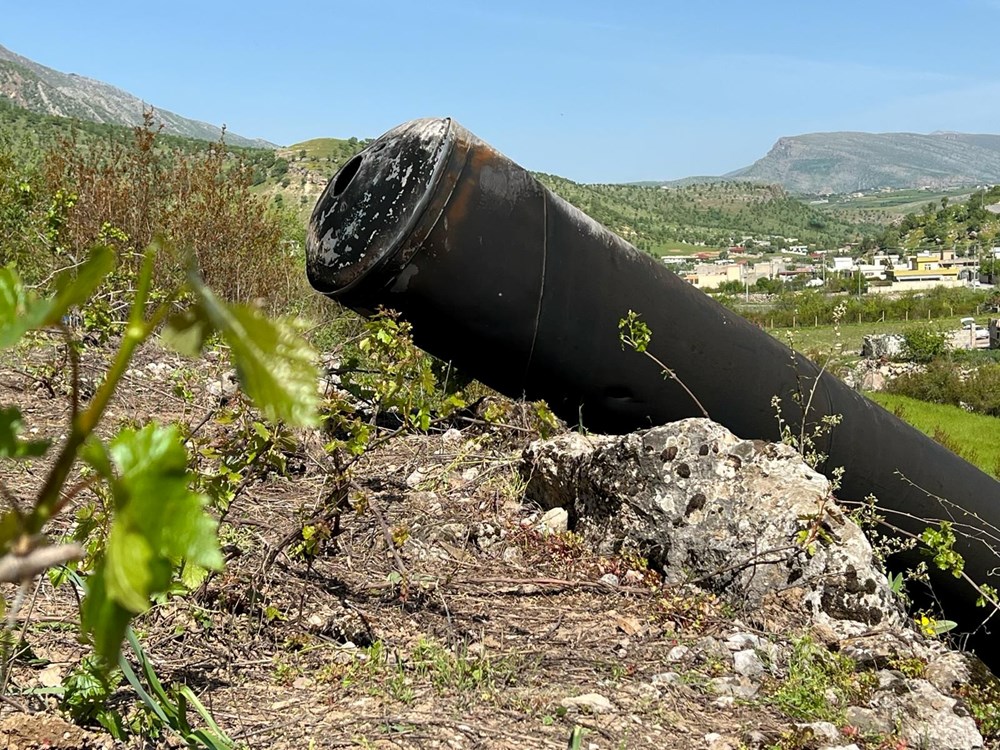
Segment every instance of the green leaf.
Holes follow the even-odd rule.
[[[38,300],[36,296],[25,288],[14,268],[8,266],[0,269],[0,348],[7,348],[15,345],[27,331],[41,327],[49,314],[52,302],[48,300]]]
[[[81,447],[79,455],[81,459],[97,472],[101,477],[109,481],[114,480],[114,471],[111,462],[111,458],[106,445],[100,439],[93,435]]]
[[[115,268],[116,258],[114,250],[107,246],[95,246],[90,252],[88,259],[78,267],[62,271],[55,281],[56,293],[43,325],[57,324],[72,307],[84,305],[104,279]]]
[[[209,571],[205,568],[199,565],[186,561],[183,566],[180,575],[181,580],[188,591],[192,591],[200,586],[208,577]]]
[[[273,421],[283,420],[301,426],[313,426],[319,423],[317,414],[319,399],[317,384],[318,375],[315,353],[306,341],[297,333],[293,324],[286,320],[272,320],[253,308],[221,302],[199,279],[192,277],[190,283],[199,300],[199,308],[230,346],[239,379],[245,391],[267,418]]]
[[[163,342],[183,355],[196,358],[201,352],[205,342],[212,332],[211,324],[199,306],[194,305],[176,314],[169,318],[161,334]]]
[[[115,518],[108,537],[104,556],[91,580],[96,582],[85,601],[85,629],[94,634],[97,650],[114,662],[126,626],[132,617],[148,609],[151,597],[170,590],[174,570],[183,562],[206,569],[221,569],[223,562],[216,534],[216,521],[205,512],[206,497],[189,489],[193,478],[187,468],[187,455],[177,428],[150,424],[140,430],[126,429],[119,433],[105,449],[97,440],[89,442],[82,453],[84,460],[109,481],[115,508]]]
[[[87,579],[87,594],[81,606],[81,624],[84,631],[92,634],[95,652],[109,665],[117,663],[121,643],[133,614],[127,609],[109,596],[105,578],[105,566],[102,561],[94,574]]]
[[[71,307],[84,304],[115,265],[115,257],[113,249],[103,246],[93,248],[88,259],[78,267],[61,272],[55,283],[56,293],[52,298],[39,299],[24,286],[15,270],[10,266],[0,269],[0,348],[6,348],[15,344],[27,331],[58,323]]]
[[[134,614],[143,613],[149,606],[151,595],[168,587],[170,582],[170,566],[168,562],[156,558],[149,542],[142,534],[129,528],[119,520],[115,520],[106,544],[104,574],[108,596]]]
[[[18,438],[22,425],[21,412],[15,407],[0,408],[0,458],[28,458],[42,456],[49,447],[50,441],[46,440],[34,441],[23,441]]]
[[[184,558],[209,569],[221,569],[223,561],[216,536],[216,522],[204,512],[206,500],[204,496],[189,489],[193,477],[187,470],[187,455],[179,432],[175,426],[166,427],[151,424],[139,431],[125,430],[111,442],[110,453],[119,475],[113,487],[119,519],[143,535],[157,556],[179,560]]]

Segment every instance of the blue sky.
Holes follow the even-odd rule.
[[[411,118],[449,115],[529,169],[559,174],[579,181],[610,182],[718,174],[747,165],[764,154],[783,135],[832,130],[1000,132],[1000,58],[994,41],[1000,24],[1000,0],[788,2],[720,0],[713,2],[553,0],[438,0],[329,2],[90,2],[11,2],[3,6],[0,44],[49,67],[92,77],[121,87],[159,107],[284,145],[319,136],[370,137]]]

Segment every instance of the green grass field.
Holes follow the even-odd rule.
[[[836,327],[829,325],[812,326],[807,324],[794,328],[781,328],[767,329],[772,335],[787,344],[791,335],[794,349],[804,353],[815,352],[834,352],[839,341],[842,356],[849,357],[859,355],[864,335],[877,334],[902,333],[910,326],[920,321],[913,321],[895,321],[854,323],[846,322],[839,326],[840,335],[838,340]],[[960,321],[963,316],[936,318],[931,321],[945,331],[958,330],[962,327]],[[977,324],[984,326],[988,324],[988,316],[982,315],[976,319]]]
[[[920,212],[929,202],[938,203],[942,197],[948,197],[950,201],[958,202],[968,198],[972,191],[970,187],[960,187],[933,191],[916,189],[896,190],[885,193],[875,193],[856,198],[852,197],[840,197],[827,204],[826,209],[833,211],[866,210],[877,209],[900,215],[912,212]]]
[[[904,396],[884,393],[867,393],[868,397],[916,428],[940,442],[987,473],[1000,479],[1000,419],[986,415],[969,413],[955,406],[929,403]]]

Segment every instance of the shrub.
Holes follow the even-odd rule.
[[[933,324],[928,323],[911,326],[903,332],[903,336],[908,359],[917,362],[929,362],[944,355],[947,351],[946,334]]]
[[[939,361],[930,363],[924,371],[907,373],[888,382],[886,388],[888,392],[934,403],[958,405],[962,398],[963,384],[954,366],[946,362]]]
[[[936,361],[930,363],[923,372],[908,373],[891,380],[885,389],[889,392],[929,402],[962,406],[978,413],[1000,417],[1000,364],[989,363],[980,366],[963,377],[957,365],[946,361]]]
[[[1000,364],[987,364],[979,367],[970,373],[963,384],[962,393],[962,401],[976,412],[1000,417]]]
[[[83,147],[73,138],[63,139],[45,155],[43,173],[50,193],[71,195],[75,202],[65,210],[60,239],[71,257],[80,257],[95,242],[112,244],[117,248],[124,276],[136,271],[141,255],[139,251],[161,233],[180,248],[192,250],[207,283],[224,299],[246,303],[265,298],[273,304],[297,295],[284,284],[289,263],[282,248],[282,217],[249,191],[255,178],[252,167],[232,157],[221,142],[192,153],[163,147],[148,115],[144,125],[136,128],[131,141],[111,138]],[[170,288],[183,281],[183,258],[162,253],[157,259],[156,285]]]

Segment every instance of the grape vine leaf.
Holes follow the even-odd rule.
[[[188,281],[199,302],[190,309],[221,334],[231,350],[238,377],[246,392],[266,417],[272,421],[283,421],[300,426],[315,426],[319,422],[317,414],[319,401],[316,353],[288,319],[271,319],[252,307],[236,304],[228,304],[218,299],[193,273]],[[177,320],[167,337],[175,340],[189,341],[195,320],[188,317]],[[202,339],[205,333],[197,332]]]
[[[83,459],[109,482],[115,507],[115,516],[104,553],[90,582],[90,591],[84,603],[84,628],[95,635],[95,649],[111,663],[116,661],[119,646],[129,620],[147,609],[152,595],[169,590],[175,566],[183,560],[210,570],[221,569],[223,561],[217,540],[215,520],[205,512],[206,498],[190,489],[192,476],[187,467],[187,456],[177,427],[150,424],[140,430],[124,429],[106,447],[98,441],[91,441],[82,453]]]
[[[60,322],[63,317],[72,307],[85,303],[115,265],[116,260],[114,250],[103,245],[93,248],[87,260],[78,267],[62,271],[55,281],[55,295],[41,299],[25,286],[13,266],[0,267],[0,349],[15,345],[26,332]]]
[[[29,458],[41,456],[45,453],[50,443],[48,440],[26,441],[19,438],[22,427],[22,419],[20,410],[15,407],[1,407],[0,412],[0,458]]]

